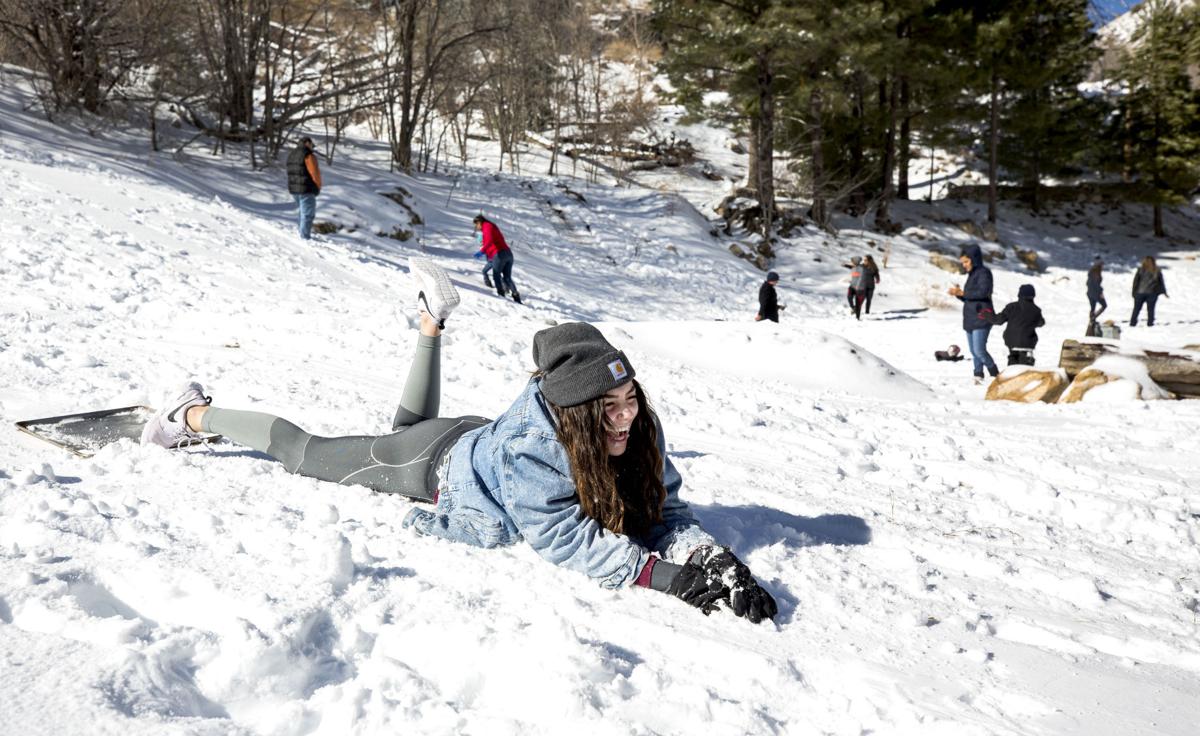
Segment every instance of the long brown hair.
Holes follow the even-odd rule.
[[[658,449],[655,416],[641,385],[633,380],[638,412],[631,426],[626,452],[612,459],[607,452],[604,396],[572,407],[551,406],[558,420],[556,434],[567,453],[581,510],[608,531],[635,536],[646,535],[651,525],[662,522],[662,510],[667,494],[662,479],[663,461]]]
[[[1146,256],[1141,263],[1141,268],[1146,271],[1152,274],[1156,274],[1159,270],[1157,266],[1156,261],[1153,256]]]

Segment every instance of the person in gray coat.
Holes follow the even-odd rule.
[[[1129,326],[1136,326],[1143,303],[1147,309],[1147,326],[1153,326],[1155,318],[1155,305],[1159,295],[1168,296],[1166,290],[1162,273],[1152,256],[1146,256],[1137,270],[1133,281],[1132,290],[1134,301],[1134,306]]]

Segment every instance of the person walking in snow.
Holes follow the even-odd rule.
[[[1141,309],[1144,304],[1147,309],[1147,326],[1153,326],[1155,318],[1155,305],[1159,295],[1168,296],[1166,290],[1162,272],[1153,256],[1145,256],[1135,274],[1132,287],[1132,293],[1134,300],[1134,306],[1130,321],[1130,326],[1136,326]]]
[[[855,288],[855,282],[861,270],[862,257],[856,255],[852,257],[849,264],[841,264],[850,269],[850,283],[847,289],[847,297],[849,308],[853,314],[856,309],[857,296]]]
[[[768,320],[779,323],[779,311],[784,308],[778,303],[775,286],[779,280],[779,275],[774,271],[769,271],[766,279],[760,286],[758,294],[759,308],[755,318],[756,321]]]
[[[445,273],[427,258],[414,257],[411,270],[420,279],[418,343],[390,435],[317,438],[287,420],[267,414],[218,408],[194,381],[145,427],[141,444],[171,447],[197,440],[200,432],[213,432],[272,456],[293,473],[347,485],[359,485],[433,504],[410,509],[402,524],[416,533],[487,548],[510,546],[524,540],[548,562],[585,574],[606,589],[644,587],[670,594],[707,614],[722,608],[756,623],[775,618],[778,608],[772,595],[757,582],[747,566],[703,529],[679,494],[682,481],[667,452],[663,429],[626,355],[609,343],[594,325],[569,322],[536,332],[533,339],[534,374],[512,406],[494,421],[478,416],[439,418],[441,332],[460,297]]]
[[[995,313],[992,301],[993,283],[992,273],[983,263],[982,250],[978,244],[971,244],[964,247],[960,262],[969,275],[963,287],[953,286],[947,292],[963,302],[963,323],[973,361],[975,380],[982,381],[985,366],[991,376],[999,375],[994,361],[987,350],[987,341],[992,324],[987,320]]]
[[[301,238],[310,239],[316,208],[316,198],[320,193],[322,185],[321,174],[315,153],[313,139],[305,135],[290,153],[287,160],[287,171],[288,189],[295,199],[298,209],[298,225]]]
[[[852,269],[851,274],[850,286],[852,313],[857,320],[861,320],[861,312],[867,297],[868,286],[871,282],[871,273],[868,267],[860,260],[859,265]]]
[[[480,250],[492,264],[492,273],[498,295],[503,296],[509,293],[516,303],[521,303],[521,298],[513,281],[512,274],[514,259],[511,251],[498,227],[480,213],[473,218],[474,231],[479,234]]]
[[[1008,365],[1034,365],[1034,350],[1038,340],[1036,329],[1045,325],[1041,309],[1034,304],[1035,290],[1032,284],[1024,284],[1018,288],[1018,300],[1007,304],[1001,312],[988,317],[988,321],[994,325],[1007,324],[1003,336],[1004,341],[1009,350]]]
[[[1088,273],[1086,286],[1090,309],[1089,323],[1094,323],[1099,316],[1106,310],[1107,306],[1102,286],[1102,272],[1104,264],[1100,255],[1096,255]]]
[[[873,257],[869,253],[863,257],[862,268],[864,272],[864,310],[866,314],[870,314],[870,309],[875,287],[880,281],[880,271]]]

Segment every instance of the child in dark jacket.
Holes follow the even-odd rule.
[[[995,325],[1008,323],[1003,334],[1004,341],[1009,350],[1008,365],[1020,364],[1034,365],[1033,351],[1037,343],[1036,328],[1044,326],[1045,322],[1040,309],[1034,304],[1035,290],[1032,284],[1026,284],[1019,287],[1018,300],[1007,304],[999,314],[989,315],[988,320]]]

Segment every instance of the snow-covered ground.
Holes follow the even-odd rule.
[[[928,265],[930,246],[952,254],[970,237],[947,221],[980,218],[972,204],[899,205],[906,234],[890,239],[844,226],[838,238],[808,229],[780,249],[782,325],[752,322],[761,272],[731,256],[690,200],[665,191],[564,182],[493,174],[494,159],[444,177],[388,175],[384,147],[361,139],[339,150],[317,213],[347,230],[300,242],[279,168],[252,173],[242,159],[148,153],[144,133],[51,127],[24,110],[26,95],[11,84],[0,89],[0,430],[0,734],[598,733],[627,734],[1193,734],[1200,719],[1200,440],[1200,402],[1126,401],[1034,406],[984,402],[966,363],[934,363],[932,351],[963,340],[958,309],[943,292],[963,280]],[[186,378],[201,380],[220,406],[277,412],[320,434],[386,432],[416,338],[407,255],[422,249],[450,271],[465,298],[445,337],[443,414],[499,414],[527,380],[532,333],[552,321],[594,320],[632,359],[661,416],[687,499],[704,525],[746,561],[781,604],[776,623],[757,626],[723,613],[706,618],[670,597],[642,590],[607,591],[520,548],[486,551],[413,536],[399,525],[410,504],[403,499],[293,476],[262,455],[230,444],[172,452],[120,442],[85,461],[14,431],[14,420],[160,400]],[[1126,330],[1127,345],[1200,344],[1200,245],[1146,238],[1148,212],[1092,205],[1040,217],[1005,209],[1001,241],[1040,252],[1046,272],[1028,273],[1012,254],[993,264],[1000,305],[1032,282],[1048,319],[1037,360],[1053,365],[1062,339],[1083,333],[1084,270],[1095,252],[1106,255],[1110,317],[1128,318],[1131,269],[1148,252],[1168,268],[1158,326]],[[524,307],[484,290],[472,253],[470,217],[483,208],[513,242]],[[864,252],[889,255],[871,316],[856,323],[844,307],[845,259]],[[1172,213],[1167,226],[1182,237],[1197,231],[1195,214]],[[403,186],[423,225],[380,194]],[[414,232],[407,243],[374,236],[399,225]],[[998,329],[991,350],[1004,363]]]

